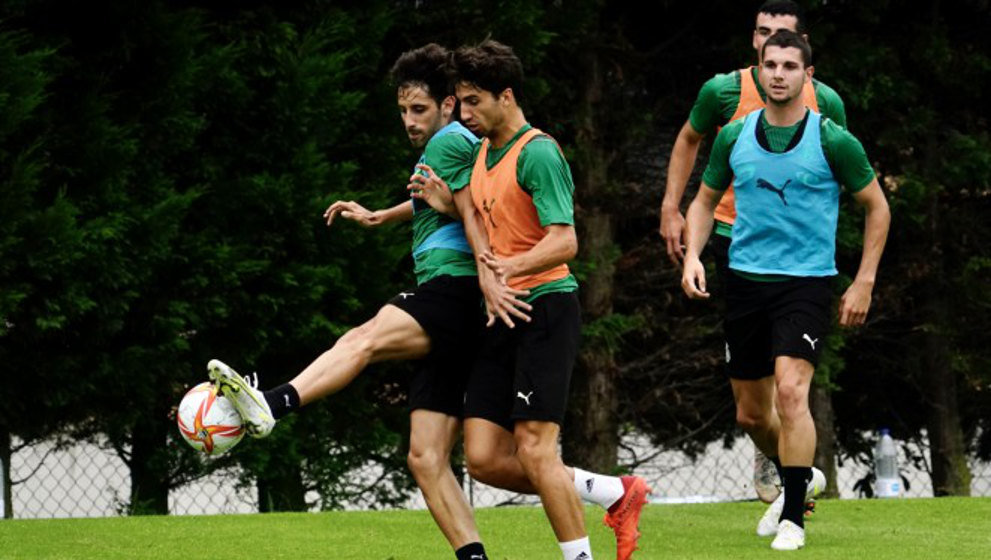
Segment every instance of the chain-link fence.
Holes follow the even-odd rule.
[[[76,442],[68,445],[49,440],[25,446],[15,443],[11,463],[11,499],[14,518],[91,517],[119,515],[126,511],[130,485],[129,469],[116,454],[98,443]],[[752,487],[753,447],[746,437],[738,437],[728,449],[720,442],[711,442],[703,453],[693,458],[679,452],[652,448],[646,437],[632,436],[624,440],[621,462],[638,464],[635,473],[646,478],[653,489],[653,501],[662,503],[748,500],[756,497]],[[225,470],[172,490],[169,496],[169,512],[177,515],[192,514],[248,513],[257,511],[258,499],[254,488],[237,487],[237,471]],[[512,504],[534,504],[539,501],[534,496],[523,496],[493,488],[465,478],[465,490],[474,506],[485,507]],[[928,451],[909,444],[901,446],[901,471],[908,483],[905,497],[927,497],[933,495],[929,474],[906,458],[906,448],[912,456],[928,456]],[[848,461],[836,469],[840,498],[857,498],[856,483],[870,474],[870,467]],[[972,496],[991,496],[991,463],[972,461]],[[413,494],[406,505],[411,508],[424,508],[420,495]],[[374,477],[373,472],[356,472],[353,476]]]

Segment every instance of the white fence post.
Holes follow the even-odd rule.
[[[6,517],[5,496],[6,492],[5,491],[6,477],[4,467],[3,459],[4,458],[0,457],[0,520],[5,519]]]

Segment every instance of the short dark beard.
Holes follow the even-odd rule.
[[[781,101],[773,99],[769,94],[767,97],[767,102],[774,105],[779,107],[784,106],[793,101],[794,97],[791,97]]]

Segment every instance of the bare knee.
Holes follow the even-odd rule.
[[[738,407],[736,413],[736,422],[738,426],[748,433],[763,430],[770,427],[770,411],[760,410],[752,408]]]
[[[776,404],[780,418],[786,422],[798,420],[809,414],[808,399],[808,386],[799,383],[784,381],[778,385]]]
[[[466,469],[470,477],[475,480],[488,484],[493,480],[491,465],[482,462],[476,461],[466,457]]]
[[[376,350],[376,346],[375,339],[373,335],[373,320],[366,323],[358,327],[352,328],[339,338],[335,345],[344,348],[349,355],[360,357],[367,361],[372,358]]]
[[[731,379],[736,405],[736,424],[749,434],[763,431],[771,427],[774,410],[775,378],[767,377],[757,380],[747,380]]]
[[[466,446],[465,450],[466,468],[468,473],[471,478],[490,485],[495,482],[501,480],[500,475],[504,467],[507,458],[494,450],[486,449],[482,449],[477,446],[474,447]]]
[[[437,448],[427,446],[419,447],[413,446],[410,450],[407,456],[407,465],[417,478],[424,477],[435,477],[446,469],[450,468],[448,455]]]
[[[517,445],[517,454],[524,469],[532,478],[547,469],[556,467],[560,460],[557,451],[556,440],[553,445],[525,433],[521,438],[518,434],[516,439]]]

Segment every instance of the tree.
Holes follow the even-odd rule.
[[[893,224],[878,286],[874,318],[869,329],[849,339],[844,355],[849,371],[839,379],[845,447],[855,453],[867,447],[856,432],[889,424],[901,439],[920,439],[924,427],[930,448],[929,461],[935,494],[969,494],[968,446],[984,413],[960,405],[983,400],[961,397],[961,390],[980,386],[985,353],[974,346],[973,329],[986,324],[986,293],[972,289],[987,283],[987,248],[974,241],[987,235],[988,138],[982,123],[987,119],[979,103],[981,87],[989,83],[987,36],[981,31],[991,20],[985,5],[968,1],[948,9],[934,2],[907,12],[888,12],[884,4],[844,7],[855,20],[882,30],[866,38],[858,26],[837,26],[829,32],[829,53],[839,59],[859,59],[856,65],[832,65],[840,86],[860,93],[848,99],[869,154],[876,159],[893,208]],[[903,30],[893,34],[889,24]]]
[[[381,113],[368,113],[368,83],[380,83],[376,57],[369,57],[379,39],[365,24],[387,25],[381,11],[354,16],[315,4],[286,18],[265,6],[247,11],[209,13],[155,2],[137,5],[58,6],[35,4],[23,8],[12,21],[36,32],[39,44],[58,45],[61,66],[51,92],[53,132],[46,153],[53,162],[47,184],[68,184],[64,197],[47,209],[50,220],[73,209],[82,234],[69,265],[57,270],[56,282],[76,281],[87,298],[77,314],[59,322],[39,314],[39,324],[49,321],[54,332],[75,346],[52,357],[76,360],[62,371],[74,381],[64,384],[68,396],[88,395],[52,423],[70,420],[77,437],[102,434],[132,470],[132,489],[127,511],[166,513],[168,490],[208,468],[179,446],[171,412],[186,388],[203,379],[202,366],[213,355],[237,356],[239,365],[275,363],[290,353],[310,357],[391,289],[375,281],[388,275],[408,242],[405,236],[357,235],[346,229],[328,235],[319,216],[332,198],[366,190],[379,202],[402,181],[394,134],[380,134]],[[395,422],[370,420],[382,412],[371,397],[369,404],[337,403],[363,420],[337,441],[361,440],[384,456],[398,445]],[[16,364],[51,351],[41,339],[17,348]],[[19,270],[17,278],[30,284],[50,273]],[[56,285],[38,295],[38,300],[57,307]],[[31,388],[33,398],[56,402],[41,386]],[[314,449],[309,454],[315,464],[336,460]],[[280,474],[254,473],[270,487]],[[4,316],[8,323],[21,322],[16,309]],[[388,473],[396,473],[395,461],[385,461]]]
[[[0,151],[0,233],[0,355],[4,375],[0,376],[0,396],[6,404],[0,412],[0,462],[3,466],[4,517],[12,517],[10,466],[12,435],[27,443],[60,428],[60,420],[82,401],[83,393],[65,388],[73,378],[64,372],[73,366],[74,357],[63,352],[73,339],[61,331],[65,325],[94,306],[84,284],[71,277],[72,268],[85,257],[82,246],[83,233],[75,218],[79,210],[65,197],[65,191],[50,181],[53,165],[49,152],[53,143],[51,86],[58,59],[52,49],[38,45],[27,31],[4,31],[0,33]],[[46,390],[47,398],[38,398]]]

